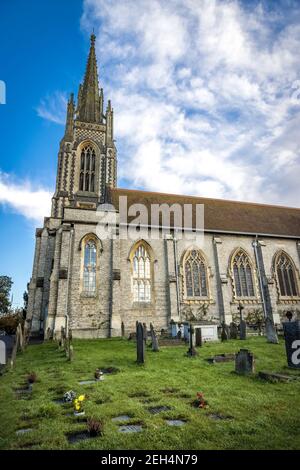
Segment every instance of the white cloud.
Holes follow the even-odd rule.
[[[12,178],[7,175],[0,172],[0,205],[7,207],[14,212],[22,215],[26,218],[37,223],[41,224],[45,216],[50,214],[51,198],[52,194],[49,190],[42,188],[35,188],[28,182],[18,182],[12,181]]]
[[[128,186],[161,191],[293,205],[299,205],[300,187],[296,175],[300,174],[300,98],[297,85],[300,75],[299,51],[300,47],[300,5],[296,1],[280,7],[277,2],[265,9],[264,4],[250,7],[250,3],[231,0],[130,0],[85,0],[81,26],[88,34],[94,26],[97,33],[97,47],[101,70],[101,79],[107,96],[111,97],[115,111],[115,134],[120,162],[119,173]]]
[[[58,124],[64,124],[65,120],[67,104],[67,98],[65,93],[59,91],[55,91],[54,93],[48,95],[40,101],[39,105],[36,109],[38,115],[42,118]]]

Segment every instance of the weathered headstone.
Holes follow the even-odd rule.
[[[233,322],[231,322],[230,325],[230,339],[237,339],[238,337],[238,329],[237,325]]]
[[[240,333],[240,340],[246,340],[246,323],[244,319],[243,318],[242,312],[244,308],[242,304],[240,302],[238,308],[238,309],[240,316],[240,323],[239,327]]]
[[[160,352],[159,351],[158,339],[154,329],[152,323],[150,323],[150,328],[152,343],[152,351],[156,352]]]
[[[143,335],[145,343],[147,342],[147,338],[148,334],[147,327],[146,323],[143,323]]]
[[[267,342],[275,344],[278,344],[278,338],[274,324],[274,323],[271,318],[267,317],[265,321],[265,333],[267,338]]]
[[[189,347],[190,345],[188,352],[187,350],[187,355],[191,357],[194,356],[195,356],[198,354],[194,347],[194,337],[193,339],[194,333],[194,329],[191,323],[189,326],[188,333],[189,331]]]
[[[225,323],[225,322],[222,323],[221,338],[222,343],[223,341],[227,341],[229,338],[228,332],[228,328],[226,324]]]
[[[71,346],[70,344],[69,349],[68,359],[71,363],[72,362],[74,357],[74,352],[72,344]]]
[[[45,339],[48,340],[50,340],[51,336],[51,330],[49,326],[46,331]]]
[[[142,364],[145,362],[145,344],[144,337],[143,326],[141,323],[137,323],[137,343],[136,341],[137,347],[137,363]]]
[[[123,321],[122,320],[121,327],[121,335],[123,339],[125,336],[125,326]]]
[[[240,351],[236,354],[235,359],[235,372],[240,375],[245,375],[254,373],[255,367],[254,355],[248,350],[246,349],[240,349]]]
[[[298,321],[293,321],[283,322],[284,335],[288,366],[294,368],[300,369],[300,320],[296,320]]]
[[[195,331],[195,346],[198,347],[202,347],[202,333],[201,328],[196,328]]]

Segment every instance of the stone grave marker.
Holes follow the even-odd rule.
[[[292,368],[300,369],[300,319],[295,321],[283,322],[284,335],[286,351],[288,366]]]
[[[122,320],[121,327],[121,334],[122,338],[125,338],[125,326],[123,321]]]
[[[198,347],[202,347],[202,332],[201,328],[196,328],[195,331],[195,346]]]
[[[265,321],[265,333],[267,338],[267,342],[275,344],[278,344],[278,338],[273,320],[271,318],[267,317]]]
[[[238,337],[238,329],[237,325],[233,322],[231,322],[230,325],[230,339],[237,339]]]
[[[150,323],[150,329],[152,341],[152,351],[156,352],[160,352],[159,351],[158,339],[154,329],[152,323]]]
[[[142,323],[137,323],[137,343],[136,341],[137,347],[137,363],[140,364],[144,364],[145,360],[145,347],[144,334],[143,327]]]
[[[245,349],[240,349],[240,351],[236,354],[235,361],[235,372],[240,375],[244,375],[253,374],[255,369],[255,365],[254,356],[249,350]]]
[[[146,323],[143,323],[143,337],[146,345],[147,342],[147,340],[148,334],[147,327]]]
[[[225,322],[222,322],[221,340],[223,342],[228,340],[229,338],[228,332],[228,328]]]
[[[194,347],[194,332],[195,332],[193,327],[191,323],[190,323],[188,331],[189,335],[189,347],[190,345],[188,352],[187,350],[187,355],[191,357],[195,356],[198,354]]]
[[[243,320],[243,316],[242,312],[244,308],[242,304],[240,303],[239,302],[238,309],[240,317],[240,323],[239,327],[240,333],[240,340],[246,340],[246,323],[244,319]]]

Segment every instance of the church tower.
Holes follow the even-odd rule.
[[[99,87],[98,73],[95,46],[96,36],[92,34],[90,40],[90,49],[84,79],[78,90],[77,104],[75,103],[73,92],[70,96],[67,106],[65,132],[60,144],[57,172],[56,189],[52,201],[51,217],[62,218],[65,207],[95,209],[99,203],[105,202],[107,188],[112,188],[116,186],[117,174],[117,158],[113,135],[113,110],[109,99],[104,114],[104,98],[103,89]]]

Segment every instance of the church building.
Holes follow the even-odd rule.
[[[127,335],[135,331],[136,321],[153,325],[156,331],[170,330],[172,326],[193,320],[213,325],[228,324],[236,319],[239,305],[243,305],[245,318],[259,314],[279,325],[288,310],[300,317],[300,209],[269,205],[117,188],[117,152],[114,140],[114,113],[110,99],[105,106],[103,89],[99,87],[94,35],[92,35],[85,75],[79,89],[76,104],[72,93],[68,102],[65,132],[59,146],[56,184],[50,216],[45,217],[43,227],[36,229],[36,241],[32,275],[29,285],[27,320],[32,336],[46,333],[49,337],[59,334],[62,326],[79,338],[95,338]],[[179,236],[173,215],[166,234],[163,230],[164,225],[161,216],[156,227],[161,236],[155,238],[147,237],[152,221],[146,223],[134,239],[121,236],[121,228],[132,222],[132,216],[120,219],[120,201],[126,198],[127,206],[144,205],[150,215],[152,206],[201,205],[204,209],[204,222],[202,243],[198,245],[187,236]],[[113,217],[116,225],[114,236],[102,237],[99,225],[107,213]]]

